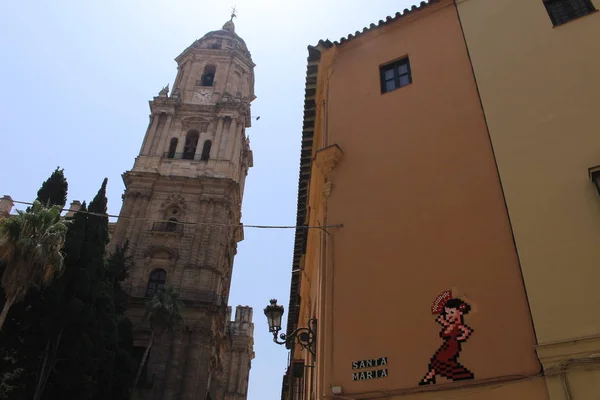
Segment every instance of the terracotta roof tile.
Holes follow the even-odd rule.
[[[370,24],[369,27],[364,27],[362,31],[357,31],[353,34],[349,34],[347,37],[343,37],[336,41],[332,42],[329,40],[320,40],[317,44],[327,48],[334,46],[338,46],[375,29],[381,27],[399,19],[406,16],[411,15],[415,12],[426,8],[432,4],[439,2],[441,0],[430,0],[428,1],[422,1],[418,6],[414,5],[409,9],[404,9],[402,13],[398,12],[393,15],[395,16],[387,16],[385,20],[379,20],[377,26],[373,23]]]

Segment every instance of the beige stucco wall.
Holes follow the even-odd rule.
[[[600,320],[591,303],[596,302],[600,278],[600,259],[598,255],[600,240],[600,199],[588,176],[588,168],[600,164],[600,122],[598,113],[600,104],[600,13],[595,13],[554,28],[541,1],[503,0],[464,0],[459,2],[459,10],[483,104],[506,198],[539,342],[563,340],[570,337],[600,335]]]
[[[600,319],[597,312],[600,263],[598,252],[600,241],[600,198],[588,176],[588,168],[600,164],[600,122],[598,113],[600,101],[600,13],[596,12],[554,28],[541,0],[458,0],[458,8],[480,93],[513,229],[538,341],[537,350],[548,377],[548,386],[552,399],[596,399],[600,390],[600,375],[597,371],[600,349]],[[556,375],[561,369],[568,371],[564,376]],[[600,1],[594,0],[596,8],[600,7]]]

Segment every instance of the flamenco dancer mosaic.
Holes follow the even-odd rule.
[[[474,379],[474,374],[469,370],[458,362],[462,344],[467,341],[474,331],[464,323],[464,316],[469,313],[471,306],[459,298],[452,298],[452,291],[446,291],[437,297],[432,308],[432,315],[438,315],[435,321],[441,325],[442,329],[439,334],[444,342],[431,358],[428,372],[425,376],[419,383],[419,385],[436,384],[436,376],[441,376],[454,381]]]

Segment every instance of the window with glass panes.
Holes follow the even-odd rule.
[[[150,275],[146,293],[146,297],[152,297],[157,291],[164,290],[166,281],[167,274],[165,270],[161,269],[155,269]]]
[[[384,65],[380,67],[381,85],[381,89],[382,93],[386,93],[407,85],[412,82],[409,60],[407,57],[400,60]]]
[[[592,0],[544,0],[544,4],[554,26],[560,25],[575,19],[586,15],[596,11],[591,1]]]

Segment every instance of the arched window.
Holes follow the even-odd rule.
[[[203,86],[213,86],[216,69],[215,65],[210,64],[205,66],[203,74],[200,82],[202,87]]]
[[[195,130],[189,130],[186,136],[184,150],[183,155],[183,159],[187,159],[191,160],[195,158],[194,157],[196,150],[199,138],[199,132]]]
[[[169,147],[167,155],[167,158],[174,158],[175,156],[176,151],[178,142],[178,139],[176,138],[172,138],[170,141]]]
[[[206,140],[203,145],[203,147],[201,155],[201,161],[205,161],[209,160],[212,142],[210,140]]]
[[[166,281],[167,274],[165,270],[161,269],[157,269],[153,271],[150,274],[147,288],[146,297],[152,297],[155,293],[159,291],[164,290]]]
[[[166,231],[171,232],[175,232],[177,228],[177,226],[178,220],[174,217],[170,217],[172,218],[169,218],[167,223],[166,226]]]

